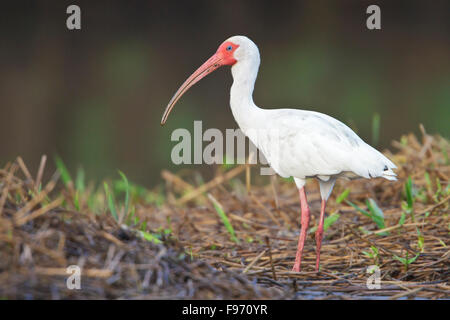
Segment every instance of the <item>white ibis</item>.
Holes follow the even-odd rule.
[[[220,67],[227,65],[231,66],[233,81],[230,93],[230,103],[233,116],[243,132],[261,151],[274,171],[282,177],[293,177],[299,191],[301,211],[301,229],[293,271],[299,272],[304,244],[310,219],[310,212],[304,186],[307,178],[316,178],[319,183],[322,202],[319,223],[315,236],[316,242],[316,271],[319,271],[320,255],[326,202],[334,186],[336,179],[340,177],[353,178],[357,177],[370,178],[382,177],[389,180],[396,180],[396,174],[391,170],[397,167],[383,155],[365,142],[343,123],[327,115],[318,112],[293,109],[262,109],[255,105],[252,96],[260,62],[259,50],[253,41],[244,36],[233,36],[221,44],[216,52],[185,81],[171,99],[162,117],[161,124],[165,123],[175,104],[186,91],[200,80]]]

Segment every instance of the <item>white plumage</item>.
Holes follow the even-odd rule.
[[[315,177],[323,181],[340,177],[352,178],[356,176],[367,178],[383,177],[390,180],[395,180],[395,173],[391,170],[396,167],[390,160],[366,143],[344,124],[335,119],[324,114],[312,111],[288,109],[268,110],[260,109],[255,113],[259,113],[258,117],[265,128],[259,128],[251,127],[244,130],[252,141],[263,153],[273,169],[280,175],[284,177],[291,176],[303,181],[307,178]]]
[[[372,178],[381,177],[391,180],[395,180],[395,173],[391,170],[397,167],[393,163],[378,151],[366,143],[347,126],[341,122],[327,115],[313,111],[290,109],[261,109],[254,104],[252,97],[253,90],[260,62],[258,47],[247,37],[239,36],[228,38],[228,41],[239,44],[239,48],[235,52],[238,62],[232,68],[232,72],[234,81],[230,92],[230,104],[235,119],[242,130],[264,155],[274,171],[282,177],[294,177],[298,188],[303,187],[306,178],[315,177],[322,182],[331,181],[327,184],[320,183],[321,188],[329,188],[329,184],[338,177],[357,177]],[[330,192],[322,192],[326,196]]]
[[[223,65],[232,65],[233,84],[230,93],[230,104],[233,115],[240,128],[264,155],[274,171],[282,177],[293,177],[299,190],[302,216],[301,221],[302,227],[293,271],[299,271],[306,233],[310,218],[304,187],[307,178],[318,178],[322,200],[321,212],[316,235],[317,251],[316,270],[319,270],[320,250],[322,240],[325,205],[337,178],[341,177],[352,178],[356,177],[371,178],[381,177],[390,180],[396,180],[396,174],[391,170],[397,167],[378,151],[366,143],[347,126],[341,122],[327,115],[312,111],[292,109],[263,109],[256,106],[252,96],[260,62],[259,50],[251,40],[244,36],[235,36],[228,39],[220,46],[216,53],[190,76],[177,91],[169,103],[163,116],[161,124],[165,123],[170,112],[177,101],[190,87],[207,75]]]

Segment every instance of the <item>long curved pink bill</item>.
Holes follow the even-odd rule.
[[[186,91],[203,78],[217,69],[221,66],[221,60],[216,53],[212,56],[194,72],[180,87],[176,92],[169,102],[165,110],[161,121],[161,125],[165,124],[169,115],[173,108],[176,103]]]

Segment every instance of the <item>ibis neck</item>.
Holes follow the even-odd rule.
[[[232,68],[233,82],[230,93],[230,104],[233,115],[240,128],[245,132],[245,129],[254,128],[260,115],[262,110],[253,103],[253,92],[260,62],[259,56],[254,59],[249,59],[237,62]]]

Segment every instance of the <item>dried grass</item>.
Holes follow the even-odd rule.
[[[59,186],[57,173],[40,190],[46,159],[42,159],[35,181],[21,158],[0,169],[0,298],[66,299],[167,298],[222,299],[281,299],[304,298],[308,299],[407,298],[450,299],[449,272],[450,247],[449,226],[449,142],[441,137],[427,135],[424,130],[421,143],[411,134],[392,144],[400,151],[389,155],[398,166],[399,181],[391,182],[380,179],[366,180],[338,181],[326,211],[340,213],[340,218],[325,233],[321,258],[321,273],[314,273],[315,245],[313,233],[308,235],[301,273],[291,272],[300,226],[298,195],[294,184],[279,180],[262,187],[251,186],[249,165],[238,166],[228,171],[221,170],[211,181],[198,186],[186,178],[163,171],[168,201],[160,207],[136,201],[136,216],[148,223],[149,231],[168,227],[172,233],[164,238],[161,245],[144,240],[134,228],[119,225],[110,214],[95,214],[85,206],[79,212],[73,208],[75,193],[74,187]],[[337,204],[335,199],[346,187],[351,189],[348,200],[363,208],[366,198],[372,198],[384,212],[386,228],[380,231],[374,222],[345,203]],[[404,184],[409,175],[422,196],[414,202],[414,216],[407,214],[403,225],[399,225],[402,209]],[[69,264],[83,267],[81,290],[69,290],[66,286],[66,268]],[[313,216],[310,227],[317,225],[320,197],[316,183],[311,181],[306,185]],[[207,196],[209,192],[223,208],[240,242],[233,241]],[[369,290],[366,285],[368,274],[365,269],[376,262],[381,270],[381,290]],[[407,267],[394,257],[405,257],[407,252],[409,257],[419,254],[418,258]],[[363,254],[372,246],[378,249],[378,256],[372,259]],[[423,248],[418,240],[418,230],[423,238]],[[436,181],[440,182],[442,191],[438,194]],[[239,180],[243,172],[246,185]],[[388,231],[390,235],[379,235],[383,231]],[[428,182],[425,176],[426,171],[430,178]]]

